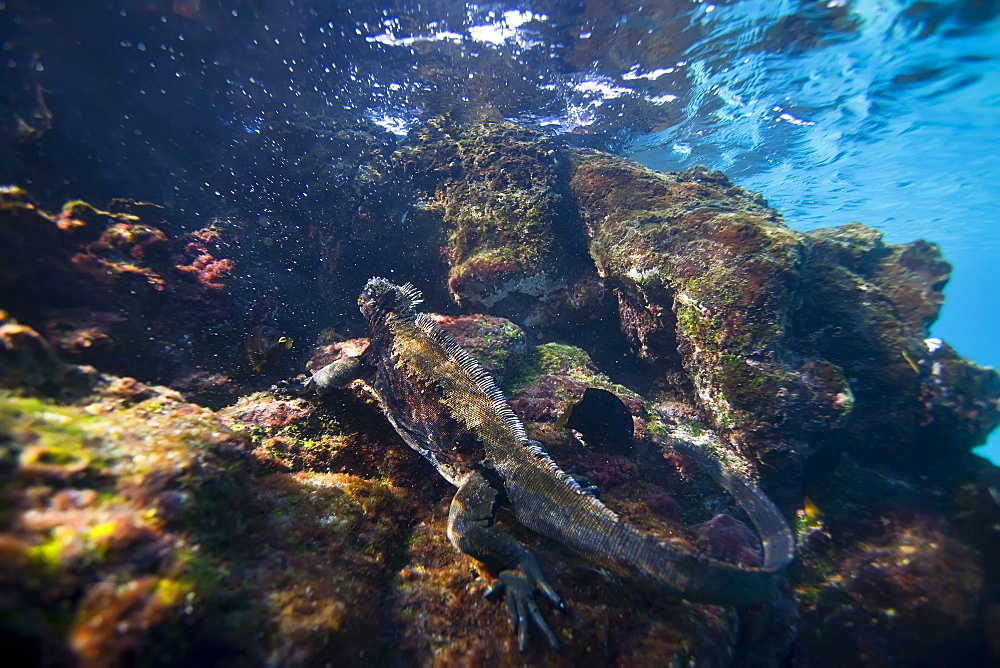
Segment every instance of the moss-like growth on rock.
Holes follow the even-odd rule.
[[[931,378],[932,365],[924,341],[939,310],[950,269],[935,245],[922,241],[900,246],[885,245],[879,232],[859,224],[801,234],[788,229],[763,198],[733,185],[721,174],[700,167],[662,175],[625,159],[591,151],[568,151],[571,164],[570,188],[586,225],[595,232],[589,247],[599,273],[618,296],[620,322],[638,354],[661,375],[661,385],[675,396],[691,395],[716,427],[748,454],[764,458],[770,450],[790,467],[812,448],[789,457],[788,438],[825,443],[847,430],[847,447],[914,461],[930,448],[954,454],[978,445],[1000,420],[1000,382],[995,373],[951,360],[948,387],[963,385],[980,398],[974,404],[958,398],[967,392],[939,393],[940,379]],[[964,427],[954,416],[964,409]]]
[[[795,303],[794,291],[804,246],[798,234],[787,229],[776,212],[759,196],[732,185],[721,173],[695,168],[680,173],[660,174],[620,158],[587,151],[572,152],[571,188],[587,225],[596,231],[589,247],[601,275],[613,285],[618,295],[622,323],[641,357],[668,370],[682,367],[716,426],[730,432],[732,438],[749,444],[757,432],[768,432],[788,422],[826,427],[831,422],[803,398],[803,381],[784,353],[787,318]],[[841,382],[831,393],[841,392],[847,385]]]
[[[565,325],[551,321],[551,306],[558,304],[575,319],[588,319],[587,304],[580,301],[591,292],[580,283],[588,277],[589,260],[582,242],[581,225],[566,188],[561,147],[548,136],[508,122],[487,122],[458,127],[446,119],[435,119],[413,135],[411,143],[397,157],[417,187],[424,190],[428,208],[439,212],[449,240],[446,254],[450,264],[449,287],[454,300],[466,310],[487,310],[530,326]]]
[[[964,661],[975,662],[983,649],[976,602],[984,582],[983,559],[969,530],[941,501],[914,484],[915,480],[861,465],[845,456],[825,486],[806,501],[798,526],[800,557],[792,572],[803,623],[793,659],[804,664],[828,662],[831,657],[869,656],[875,662],[900,661],[907,664]],[[939,481],[949,492],[967,494],[971,491],[958,477]]]
[[[0,635],[22,648],[35,647],[31,662],[128,662],[137,655],[154,662],[176,663],[211,654],[229,662],[253,656],[281,663],[341,658],[381,652],[378,602],[391,574],[387,567],[403,541],[396,512],[406,504],[396,488],[384,481],[302,467],[293,473],[252,452],[250,439],[221,422],[210,410],[187,403],[175,392],[114,379],[99,380],[91,398],[80,404],[57,404],[47,400],[0,394],[0,433],[4,511],[0,516],[0,588],[3,592]],[[253,415],[274,414],[261,406]],[[336,432],[328,420],[321,431]]]

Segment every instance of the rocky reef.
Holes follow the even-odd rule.
[[[440,219],[448,240],[443,252],[449,264],[448,287],[455,302],[466,311],[491,311],[534,325],[572,327],[582,317],[576,313],[593,307],[595,283],[582,233],[581,221],[570,196],[561,154],[552,140],[535,132],[507,123],[491,123],[465,127],[441,119],[428,123],[399,154],[400,166],[430,210]]]
[[[360,125],[319,134],[313,143],[285,142],[304,170],[339,187],[315,188],[313,200],[283,208],[279,222],[238,214],[195,227],[152,205],[118,200],[102,208],[76,201],[50,213],[17,187],[0,194],[0,638],[20,663],[55,665],[206,662],[225,664],[602,664],[815,665],[985,663],[1000,661],[1000,470],[970,453],[1000,421],[1000,378],[930,335],[951,269],[931,242],[887,245],[876,230],[857,223],[803,233],[790,230],[765,200],[700,167],[662,174],[610,154],[564,146],[551,137],[507,122],[465,123],[433,118],[400,144]],[[771,598],[747,609],[700,605],[635,591],[501,515],[500,521],[534,552],[573,614],[544,610],[563,647],[556,654],[537,642],[520,655],[501,606],[483,601],[484,579],[446,540],[451,487],[394,433],[372,398],[355,386],[312,402],[268,389],[273,382],[365,349],[364,333],[352,301],[381,261],[384,273],[425,290],[433,316],[498,379],[531,438],[541,441],[559,465],[593,481],[603,501],[638,527],[676,544],[742,564],[759,561],[759,546],[738,506],[676,444],[696,445],[759,482],[795,526],[800,556]],[[619,396],[634,419],[634,436],[628,443],[602,443],[562,426],[561,416],[593,386]],[[296,343],[276,368],[260,374],[242,355],[246,332],[264,324],[281,328]],[[307,170],[319,141],[338,173]],[[306,136],[308,128],[289,124],[281,132]],[[318,220],[327,203],[337,220]]]

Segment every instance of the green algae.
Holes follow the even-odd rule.
[[[17,396],[8,391],[0,391],[0,437],[4,441],[3,448],[18,457],[21,473],[31,477],[56,478],[64,476],[80,476],[101,471],[108,463],[107,454],[99,446],[99,437],[110,426],[103,418],[89,414],[76,407],[60,405],[40,398]]]
[[[55,527],[50,533],[46,541],[30,547],[27,552],[29,567],[48,573],[57,573],[62,565],[62,557],[65,550],[73,539],[74,535],[72,531],[63,527]]]
[[[650,438],[659,441],[663,441],[672,436],[672,431],[664,421],[658,412],[651,405],[647,405],[644,410],[646,423],[647,432]],[[700,426],[698,436],[702,431]]]
[[[101,424],[100,419],[82,412],[79,408],[59,405],[52,401],[33,397],[19,396],[7,390],[0,390],[0,431],[9,434],[15,431],[24,435],[31,433],[31,441],[44,445],[72,449],[81,447],[84,441],[91,437],[95,424]]]
[[[541,373],[564,373],[568,372],[580,378],[589,378],[596,374],[593,362],[588,354],[580,348],[569,345],[554,343],[546,343],[536,347],[538,365]]]
[[[423,197],[422,211],[437,222],[430,222],[448,241],[442,252],[449,266],[448,287],[452,299],[466,311],[490,312],[538,327],[557,327],[562,325],[550,305],[561,302],[570,315],[585,318],[593,296],[583,283],[592,275],[592,265],[578,232],[582,231],[579,218],[568,193],[561,146],[549,136],[505,121],[458,124],[448,117],[431,119],[396,156]]]
[[[535,385],[540,377],[547,375],[560,375],[565,374],[574,379],[604,389],[610,389],[613,385],[607,377],[598,372],[589,354],[580,348],[571,345],[549,342],[530,348],[504,384],[511,392],[523,387]]]
[[[730,353],[724,353],[719,356],[718,362],[721,374],[719,383],[724,399],[741,406],[751,406],[757,401],[770,401],[770,396],[776,389],[776,383],[773,370],[762,370],[748,363],[743,357]]]
[[[473,356],[476,360],[482,364],[488,362],[503,367],[511,356],[512,352],[508,344],[510,340],[506,337],[486,333],[481,340],[493,351],[491,355],[487,355],[485,352],[477,351]]]
[[[483,265],[494,266],[509,263],[531,273],[539,270],[550,252],[555,237],[553,230],[560,217],[560,196],[556,194],[557,178],[552,167],[554,146],[549,138],[509,123],[487,123],[459,128],[442,119],[437,125],[444,131],[426,133],[409,150],[434,165],[439,154],[458,162],[460,166],[460,177],[445,180],[436,186],[436,195],[443,199],[444,221],[448,229],[449,244],[455,261],[455,275],[462,275],[463,266]]]

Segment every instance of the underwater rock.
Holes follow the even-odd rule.
[[[981,443],[1000,418],[1000,393],[996,374],[955,360],[951,377],[965,389],[952,388],[944,378],[929,379],[930,363],[920,372],[917,361],[927,358],[925,341],[943,300],[942,289],[951,271],[936,246],[922,240],[904,245],[884,245],[879,232],[858,223],[804,234],[789,230],[762,197],[732,185],[722,174],[695,167],[683,172],[661,174],[615,156],[580,149],[567,152],[571,166],[570,188],[591,237],[590,250],[602,279],[618,298],[621,327],[671,395],[692,397],[726,438],[754,456],[791,473],[822,444],[840,441],[849,449],[915,461],[928,452],[961,452]],[[934,420],[948,428],[932,433],[925,428]]]
[[[223,663],[361,661],[361,656],[378,656],[383,642],[381,602],[404,538],[408,502],[388,482],[302,466],[293,472],[253,448],[264,436],[244,427],[255,423],[272,424],[264,430],[308,422],[303,411],[285,413],[283,423],[265,417],[276,413],[262,397],[227,424],[208,409],[186,403],[175,391],[106,376],[96,381],[89,399],[63,404],[0,393],[0,479],[5,509],[0,518],[0,636],[22,664],[127,663],[137,656],[163,663],[196,662],[210,656]]]
[[[79,308],[50,311],[43,325],[46,339],[62,359],[77,364],[89,364],[101,368],[112,368],[121,361],[115,358],[117,351],[116,339],[119,329],[125,325],[127,319],[116,313]]]
[[[638,395],[612,383],[607,377],[601,374],[588,354],[582,349],[564,344],[546,343],[531,349],[515,373],[505,384],[510,402],[515,412],[526,424],[534,427],[530,437],[542,441],[550,450],[571,438],[562,425],[556,426],[568,407],[581,399],[588,387],[597,387],[611,391],[621,398],[634,415],[638,407],[635,402],[643,400]]]
[[[223,234],[227,257],[237,260],[244,274],[235,291],[247,303],[270,298],[289,307],[289,312],[281,319],[282,329],[302,341],[311,339],[320,329],[356,315],[355,295],[366,279],[390,266],[415,281],[426,275],[425,293],[447,303],[446,266],[438,251],[444,243],[439,220],[428,218],[414,203],[407,182],[396,165],[397,138],[389,131],[371,122],[354,118],[350,111],[328,108],[318,114],[301,107],[263,116],[253,131],[242,135],[233,149],[233,171],[215,175],[213,183],[228,205],[222,209],[230,213]],[[247,329],[268,319],[247,323]]]
[[[562,149],[550,137],[509,122],[489,122],[458,126],[443,118],[430,121],[411,135],[410,143],[394,157],[401,169],[424,199],[423,208],[441,219],[448,240],[444,254],[449,263],[448,286],[454,300],[465,310],[499,314],[527,327],[563,327],[594,317],[591,311],[602,296],[586,251],[581,224],[566,187]]]
[[[792,660],[799,665],[849,665],[865,659],[877,664],[981,663],[985,660],[987,635],[983,620],[984,572],[995,567],[981,550],[983,534],[969,509],[971,479],[960,471],[939,479],[933,489],[922,488],[919,478],[863,466],[846,455],[806,511],[800,511],[800,561],[792,570],[801,612],[800,629]]]
[[[728,515],[717,515],[710,520],[695,526],[695,530],[701,533],[709,547],[708,552],[713,558],[729,562],[737,563],[748,566],[758,566],[761,562],[760,552],[757,540],[752,531],[744,524]]]
[[[9,388],[27,388],[52,392],[58,389],[66,367],[53,353],[46,340],[31,328],[17,323],[4,311],[0,309],[0,385]]]
[[[967,453],[970,448],[985,443],[987,437],[1000,423],[1000,376],[993,368],[983,367],[958,355],[951,346],[938,339],[925,339],[927,353],[919,357],[920,383],[917,399],[923,409],[917,416],[917,440],[918,448],[931,454],[949,453],[959,455]]]
[[[930,325],[936,318],[944,299],[943,288],[951,272],[936,246],[922,240],[903,245],[884,245],[880,232],[856,223],[830,229],[812,230],[805,235],[810,247],[802,275],[801,304],[793,316],[795,338],[789,347],[804,354],[821,357],[838,366],[850,378],[855,407],[842,426],[848,434],[847,448],[858,452],[918,462],[930,456],[955,456],[983,443],[987,435],[1000,421],[1000,377],[991,369],[984,369],[962,358],[943,342],[928,338]]]
[[[732,440],[750,447],[781,433],[829,429],[851,410],[850,389],[843,375],[827,364],[819,374],[809,372],[817,364],[786,355],[787,320],[796,302],[795,292],[804,247],[799,234],[789,230],[762,197],[732,185],[722,174],[697,167],[680,173],[660,174],[623,159],[591,151],[572,151],[570,187],[591,236],[590,249],[598,271],[618,297],[621,322],[641,358],[651,363],[668,383],[682,371],[683,382],[690,382],[697,403]],[[684,386],[672,388],[676,394],[692,394]]]
[[[108,212],[79,201],[67,203],[59,215],[44,214],[22,190],[0,191],[0,306],[23,323],[44,332],[53,348],[67,361],[95,365],[102,371],[136,376],[151,382],[167,382],[181,367],[206,365],[229,345],[218,334],[234,320],[235,304],[225,288],[234,262],[217,256],[216,235],[210,228],[172,238],[161,229],[144,221],[160,213],[157,208],[117,200]]]
[[[682,518],[691,525],[711,519],[681,510],[711,505],[720,509],[733,507],[733,500],[694,462],[672,446],[682,443],[697,443],[735,471],[754,479],[758,476],[755,466],[732,448],[687,406],[656,404],[627,388],[613,382],[597,368],[588,354],[579,348],[562,344],[546,343],[529,350],[525,360],[505,385],[509,403],[523,422],[529,437],[541,442],[554,460],[566,469],[582,474],[600,487],[602,500],[614,502],[616,494],[631,504],[639,500],[656,514],[674,521]],[[562,422],[565,410],[582,399],[590,387],[604,390],[618,398],[632,416],[633,436],[628,443],[592,439],[582,444]]]
[[[313,373],[325,366],[344,357],[355,357],[361,354],[367,347],[369,343],[367,338],[356,338],[318,345],[311,351],[311,355],[306,367],[309,372]]]
[[[187,400],[197,404],[216,409],[229,405],[235,401],[245,389],[228,375],[189,367],[180,367],[169,381],[169,386],[181,392]]]

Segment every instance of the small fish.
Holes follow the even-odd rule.
[[[634,434],[633,418],[627,406],[613,393],[603,389],[591,387],[586,389],[581,400],[569,406],[555,424],[556,428],[571,428],[581,433],[590,444],[605,446],[621,446],[630,443]]]
[[[251,330],[244,341],[244,349],[252,367],[258,372],[264,373],[274,369],[281,360],[287,350],[293,346],[293,340],[274,328],[266,325],[259,325]]]
[[[811,524],[821,524],[824,516],[823,511],[814,503],[810,497],[805,496],[803,502],[803,510],[806,520]]]

